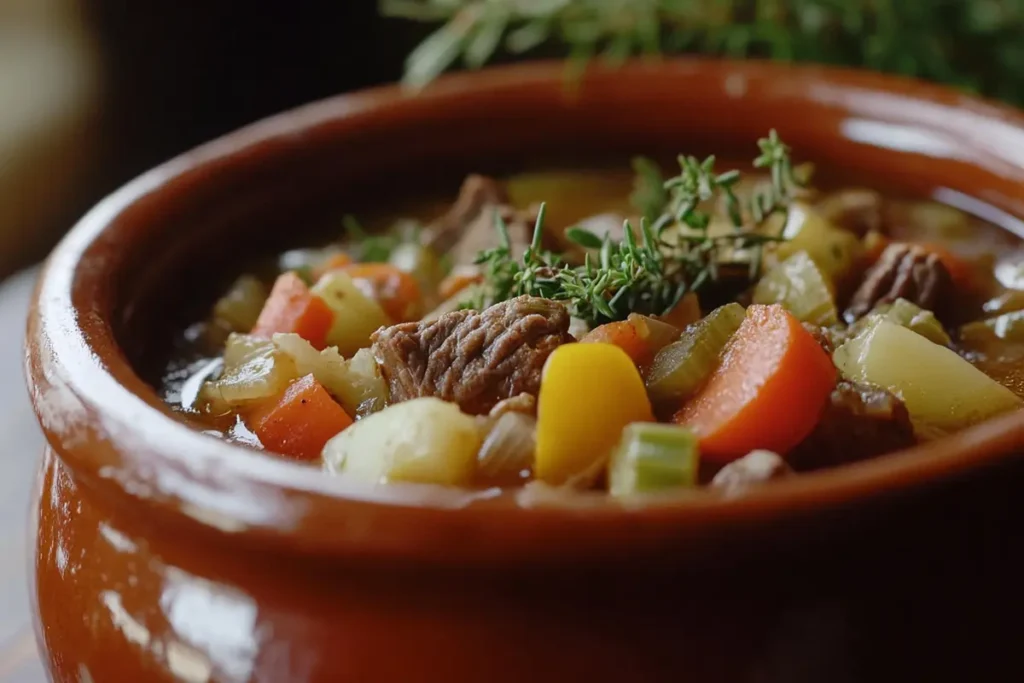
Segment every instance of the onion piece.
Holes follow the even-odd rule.
[[[477,454],[477,470],[480,480],[493,485],[513,485],[521,483],[531,476],[536,446],[536,418],[519,412],[506,412],[495,421]]]

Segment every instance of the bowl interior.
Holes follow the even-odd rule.
[[[504,174],[518,170],[624,162],[636,154],[715,153],[727,158],[750,158],[756,140],[775,127],[799,156],[842,178],[897,194],[937,197],[1024,236],[1024,120],[1018,113],[930,86],[868,74],[766,65],[682,61],[630,65],[619,71],[593,70],[578,90],[566,91],[559,64],[539,64],[451,77],[415,97],[390,88],[328,100],[258,124],[171,161],[118,192],[87,216],[56,251],[40,291],[39,330],[83,412],[106,425],[91,454],[63,453],[101,481],[103,468],[147,481],[147,492],[126,494],[162,502],[205,526],[254,530],[305,545],[336,546],[346,538],[326,538],[339,516],[357,508],[369,523],[393,529],[395,537],[376,540],[378,552],[409,551],[407,521],[386,510],[417,508],[423,541],[450,542],[490,514],[522,543],[502,548],[501,555],[529,546],[554,552],[561,533],[592,534],[575,548],[610,548],[630,534],[634,543],[656,543],[685,520],[699,520],[708,529],[810,510],[927,482],[994,461],[1022,447],[1021,430],[1006,420],[900,455],[801,478],[734,501],[707,494],[632,509],[602,497],[572,496],[555,505],[529,504],[514,496],[431,490],[427,487],[362,488],[192,432],[170,415],[151,386],[154,366],[166,358],[174,333],[208,306],[220,286],[242,271],[248,257],[286,248],[338,229],[339,216],[437,192],[452,194],[466,172]],[[255,492],[276,501],[281,509],[259,515],[230,503]],[[171,485],[159,473],[170,466],[189,486]],[[53,441],[67,434],[39,410]]]

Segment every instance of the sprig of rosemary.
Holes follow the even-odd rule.
[[[1017,76],[1024,67],[1024,47],[1018,37],[1024,32],[1024,5],[1018,0],[936,0],[929,2],[882,0],[561,0],[379,0],[383,14],[441,25],[407,59],[406,82],[421,86],[460,60],[471,68],[479,67],[503,51],[514,55],[549,46],[571,57],[576,67],[598,54],[614,64],[633,54],[692,53],[851,65],[941,81],[1017,102],[1024,101],[1024,91]]]
[[[681,155],[679,175],[661,182],[660,209],[654,209],[655,192],[651,188],[633,195],[647,204],[647,215],[640,219],[639,242],[628,220],[620,243],[578,227],[569,229],[565,235],[587,252],[582,266],[570,266],[555,254],[540,248],[544,229],[545,205],[539,210],[532,241],[519,262],[513,259],[508,230],[496,212],[495,219],[500,238],[498,247],[482,252],[476,261],[483,269],[484,285],[472,306],[480,308],[521,295],[533,295],[567,302],[573,315],[593,325],[624,319],[631,313],[661,315],[671,310],[687,292],[696,291],[719,278],[719,261],[724,249],[751,250],[749,277],[752,281],[759,274],[762,245],[782,238],[758,230],[771,214],[786,211],[802,181],[794,176],[788,148],[774,130],[758,144],[762,153],[754,162],[755,167],[770,170],[770,187],[742,202],[732,188],[741,176],[737,170],[716,174],[714,156],[701,161]],[[701,209],[702,202],[722,197],[734,230],[727,234],[709,235],[712,215]],[[650,185],[660,171],[644,162],[637,165],[641,178],[637,185]],[[668,233],[671,226],[689,228]],[[657,216],[652,223],[647,216]]]

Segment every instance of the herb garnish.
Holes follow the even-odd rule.
[[[680,174],[661,183],[661,194],[650,186],[657,170],[651,161],[636,164],[640,177],[633,201],[643,206],[638,238],[628,220],[620,243],[578,227],[567,230],[566,237],[587,251],[582,265],[571,266],[556,255],[540,248],[546,207],[541,205],[531,242],[520,261],[514,260],[507,228],[497,213],[495,219],[500,236],[499,246],[481,253],[475,262],[483,267],[484,286],[473,306],[480,308],[523,294],[568,302],[572,314],[592,325],[625,318],[631,313],[662,315],[671,310],[687,292],[698,292],[705,284],[717,280],[721,256],[727,249],[749,254],[749,279],[754,280],[760,271],[762,245],[782,239],[759,229],[771,214],[786,212],[795,193],[804,183],[794,175],[788,149],[774,130],[758,143],[761,152],[753,166],[770,170],[771,183],[742,202],[733,189],[741,174],[736,170],[716,174],[714,156],[699,161],[693,157],[679,156]],[[709,234],[713,216],[701,207],[710,200],[723,200],[733,231],[723,234]]]

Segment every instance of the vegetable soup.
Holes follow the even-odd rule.
[[[636,158],[633,172],[534,173],[502,179],[471,175],[447,209],[402,220],[386,231],[367,232],[352,215],[340,222],[344,239],[324,247],[284,252],[272,274],[242,274],[205,317],[186,330],[181,354],[167,366],[163,389],[167,402],[207,423],[212,433],[324,469],[325,474],[379,482],[407,481],[466,487],[553,486],[600,488],[620,497],[708,486],[738,494],[777,479],[885,455],[1024,406],[1024,248],[1017,237],[940,203],[896,199],[862,187],[814,189],[811,167],[792,163],[789,149],[774,132],[764,139],[750,171],[717,169],[714,158],[680,157],[678,174],[666,178],[657,162]]]

